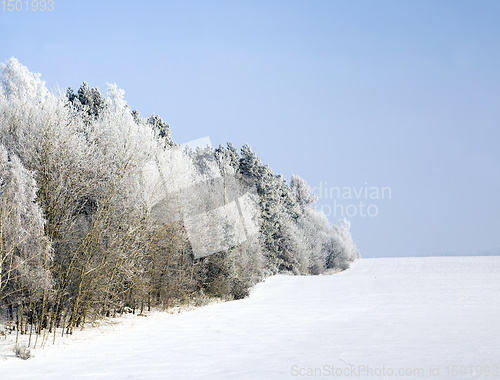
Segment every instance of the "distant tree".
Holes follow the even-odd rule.
[[[106,107],[106,103],[104,98],[98,88],[90,88],[86,82],[83,82],[75,95],[71,87],[68,87],[66,94],[68,101],[79,111],[87,115],[89,119],[88,118],[88,122],[93,119],[97,119],[102,113]]]
[[[325,248],[327,251],[326,268],[337,268],[343,270],[347,269],[352,261],[360,257],[359,251],[353,241],[349,230],[350,226],[350,222],[345,219],[339,219],[336,226],[333,227],[334,233],[325,243]]]
[[[312,193],[310,188],[307,184],[305,180],[298,176],[292,174],[290,184],[290,188],[294,196],[296,201],[302,209],[303,209],[313,204],[317,201],[318,197],[313,193]]]
[[[239,168],[239,162],[240,156],[237,149],[229,142],[227,144],[227,156],[232,167],[237,171]]]
[[[260,182],[263,176],[264,172],[264,167],[254,151],[253,152],[248,144],[245,144],[241,149],[241,156],[239,162],[239,172],[243,175],[248,179],[253,180],[259,188]]]
[[[140,113],[136,110],[135,109],[131,111],[134,122],[139,125],[142,122],[142,118],[140,117]]]
[[[173,146],[175,145],[171,137],[170,128],[169,124],[165,123],[158,115],[153,114],[152,116],[147,119],[147,123],[157,132],[159,136],[164,142],[166,146]]]
[[[263,165],[257,156],[247,144],[241,150],[239,170],[243,177],[255,185],[260,198],[261,214],[261,229],[263,250],[267,260],[267,268],[271,274],[280,272],[303,273],[307,272],[307,262],[303,242],[303,236],[297,226],[296,220],[301,212],[286,182],[281,175],[275,175],[267,165]]]

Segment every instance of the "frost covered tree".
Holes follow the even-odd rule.
[[[278,272],[307,273],[307,261],[303,243],[303,237],[297,227],[298,207],[286,182],[281,176],[275,175],[269,167],[262,164],[260,160],[247,144],[241,150],[239,170],[245,179],[256,185],[260,200],[262,222],[261,229],[263,249],[266,256],[268,272],[273,274]]]
[[[294,196],[296,201],[302,209],[310,206],[316,202],[319,198],[313,193],[312,193],[310,188],[307,184],[305,180],[298,176],[292,174],[290,184],[290,188]]]
[[[87,122],[90,122],[90,120],[98,118],[103,111],[106,106],[105,100],[98,88],[90,88],[86,82],[83,82],[82,86],[78,90],[76,94],[73,91],[71,87],[68,88],[66,94],[67,98],[72,105],[79,111],[86,114],[89,119]]]
[[[344,220],[339,222],[337,226],[331,226],[323,214],[310,208],[318,200],[303,179],[293,175],[289,186],[281,176],[274,174],[268,166],[262,164],[254,152],[246,145],[242,150],[239,169],[243,176],[256,184],[259,193],[262,212],[262,222],[261,231],[268,267],[271,273],[282,272],[319,274],[325,270],[333,268],[346,269],[353,260],[359,257],[359,253],[353,243],[349,230],[349,222]]]
[[[161,119],[159,115],[154,114],[147,119],[147,123],[157,132],[159,136],[164,142],[166,146],[173,146],[175,145],[171,137],[170,129],[170,125],[166,123]]]
[[[234,169],[234,170],[238,170],[239,168],[239,162],[240,156],[237,149],[229,142],[227,144],[226,156],[230,164]]]
[[[18,157],[14,155],[9,156],[7,149],[0,144],[0,307],[8,306],[12,311],[15,307],[18,313],[22,313],[22,308],[42,298],[43,294],[49,292],[52,285],[51,275],[49,269],[52,258],[51,246],[44,233],[45,222],[42,211],[36,202],[36,195],[37,189],[33,174],[24,167]]]
[[[140,124],[142,123],[142,119],[139,112],[135,109],[131,111],[132,115],[133,118],[136,124]]]
[[[325,244],[325,248],[328,254],[326,265],[328,269],[335,268],[342,270],[346,270],[351,262],[360,257],[359,252],[353,241],[349,230],[350,228],[350,222],[344,218],[345,219],[340,219],[334,227],[334,235],[328,239]]]
[[[72,107],[68,107],[69,100],[48,93],[38,75],[32,74],[15,60],[10,60],[2,68],[2,87],[4,96],[0,99],[0,122],[2,142],[34,173],[38,187],[39,201],[46,219],[45,231],[54,248],[54,258],[51,268],[56,282],[54,287],[55,295],[50,306],[53,326],[66,324],[70,332],[89,313],[96,313],[96,299],[113,299],[118,289],[115,283],[127,284],[127,290],[134,286],[141,287],[140,260],[144,252],[144,213],[139,178],[140,169],[154,149],[160,149],[152,129],[135,123],[123,98],[123,92],[111,85],[99,118],[89,121],[87,115]]]
[[[2,86],[2,94],[6,99],[16,98],[29,103],[35,102],[46,97],[48,92],[45,86],[45,82],[40,79],[41,75],[36,73],[31,73],[25,66],[21,65],[17,59],[11,58],[5,63],[0,64],[0,68],[2,73],[2,78],[1,82]]]

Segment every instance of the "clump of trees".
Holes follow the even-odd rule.
[[[213,149],[184,150],[172,141],[170,127],[156,114],[144,120],[126,104],[123,91],[110,84],[106,95],[84,83],[75,94],[70,87],[64,95],[49,92],[40,78],[13,58],[1,65],[0,110],[0,314],[13,325],[18,334],[33,334],[35,341],[66,333],[104,316],[114,316],[126,309],[139,312],[154,307],[168,307],[202,297],[236,299],[245,297],[252,286],[265,277],[276,273],[319,274],[328,269],[346,269],[359,254],[349,233],[349,223],[345,220],[332,227],[324,215],[311,207],[317,199],[302,178],[293,175],[290,183],[263,164],[247,144],[239,152],[230,144]],[[251,235],[247,224],[244,230],[247,238],[209,255],[198,255],[194,248],[192,232],[184,219],[174,216],[182,214],[182,203],[194,202],[203,210],[231,206],[234,200],[227,196],[232,188],[256,190],[247,197],[257,205],[258,221],[256,233]],[[206,198],[181,190],[187,174],[206,184]],[[236,234],[230,218],[218,229],[226,235]],[[153,183],[144,168],[152,168],[158,180]],[[214,234],[206,240],[220,240],[221,235]],[[207,245],[220,242],[204,241]]]

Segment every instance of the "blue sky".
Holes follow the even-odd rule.
[[[181,143],[209,135],[214,146],[229,141],[239,148],[247,142],[274,171],[289,178],[292,173],[302,176],[313,187],[349,188],[354,199],[320,199],[326,213],[336,203],[346,208],[351,205],[351,232],[363,256],[412,255],[446,252],[469,252],[500,247],[500,127],[500,1],[314,1],[116,1],[54,2],[54,12],[3,12],[0,4],[0,61],[14,56],[33,72],[40,72],[49,87],[78,88],[83,81],[105,90],[107,81],[126,90],[126,100],[145,117],[155,112],[171,125],[173,140]],[[371,188],[391,187],[391,199],[369,199]],[[377,210],[377,216],[359,216],[359,201]],[[368,200],[363,192],[358,200],[353,192],[368,187]],[[331,211],[330,219],[333,223],[339,216]]]

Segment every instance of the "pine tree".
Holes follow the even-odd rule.
[[[161,119],[159,115],[154,114],[147,119],[147,123],[157,132],[159,136],[164,142],[166,146],[175,146],[175,145],[171,137],[170,129],[170,125],[166,123]]]
[[[243,177],[255,184],[260,200],[262,222],[261,229],[263,249],[267,260],[268,269],[270,273],[284,272],[303,273],[307,272],[307,267],[302,236],[296,222],[300,211],[285,180],[279,175],[275,175],[267,165],[262,165],[260,160],[247,144],[242,148],[239,169]]]
[[[252,150],[248,144],[245,144],[241,150],[241,157],[239,161],[239,171],[242,175],[256,183],[258,189],[262,178],[264,172],[264,168],[260,160]]]
[[[45,222],[42,211],[36,202],[36,196],[37,188],[33,174],[24,167],[18,157],[14,155],[10,157],[5,147],[0,144],[0,302],[22,302],[22,294],[30,295],[32,302],[51,286],[51,279],[48,270],[51,259],[51,247],[44,233]]]
[[[314,193],[312,193],[310,188],[307,184],[305,180],[298,176],[292,174],[290,184],[290,188],[294,196],[296,201],[300,206],[303,210],[316,202],[318,198]]]
[[[236,172],[239,168],[239,164],[240,156],[237,149],[229,142],[227,144],[227,155],[229,159],[229,161],[231,165],[235,170]]]
[[[106,106],[105,100],[98,88],[90,88],[86,82],[83,83],[75,94],[70,86],[65,93],[68,100],[77,110],[86,115],[85,119],[88,124],[94,119],[97,119],[103,112]]]
[[[142,117],[141,119],[140,114],[137,110],[133,109],[135,110],[131,111],[134,122],[139,125],[142,121]]]

